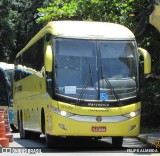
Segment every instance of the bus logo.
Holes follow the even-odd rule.
[[[96,116],[96,121],[99,122],[103,121],[102,120],[102,117],[98,116],[97,118]]]

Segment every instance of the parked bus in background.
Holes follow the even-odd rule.
[[[138,48],[133,33],[127,28],[121,25],[117,24],[101,22],[73,21],[55,21],[49,23],[37,34],[29,42],[17,55],[15,61],[15,67],[14,108],[16,125],[19,127],[21,139],[32,137],[39,137],[42,132],[46,137],[46,144],[48,147],[57,145],[61,136],[70,137],[86,137],[95,138],[111,136],[113,146],[122,146],[124,136],[135,136],[139,135],[141,106],[140,95],[140,79],[139,66],[139,52],[144,58],[144,74],[150,73],[151,63],[150,55],[144,49]]]
[[[9,89],[10,88],[8,80],[6,75],[3,69],[1,67],[0,70],[0,107],[3,107],[8,109],[8,106],[10,102],[10,98]]]
[[[5,107],[7,110],[8,108],[9,115],[9,119],[11,128],[13,131],[17,131],[17,130],[13,123],[14,118],[13,115],[14,115],[13,110],[13,99],[12,101],[13,97],[13,79],[14,75],[13,77],[14,71],[14,64],[9,64],[4,62],[0,62],[1,78],[1,85],[0,83],[1,91],[2,91],[1,94],[6,95],[2,97],[3,102],[1,101],[0,107],[6,106]],[[4,101],[3,99],[5,99]]]

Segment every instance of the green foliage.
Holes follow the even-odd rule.
[[[36,21],[41,22],[47,22],[53,20],[65,19],[86,20],[103,21],[118,22],[125,22],[125,19],[128,18],[128,12],[129,12],[133,11],[132,4],[135,0],[115,0],[111,1],[89,0],[55,0],[55,1],[51,3],[50,2],[48,7],[38,9],[39,13],[42,16]]]
[[[43,5],[42,1],[31,0],[25,1],[27,0],[16,1],[18,0],[1,0],[0,3],[0,50],[1,52],[0,61],[10,62],[13,63],[16,54],[30,39],[40,28],[40,24],[37,24],[36,21],[37,15],[36,17],[37,12],[37,8],[42,7]]]
[[[0,44],[1,58],[2,60],[9,59],[9,55],[11,52],[10,47],[13,48],[15,48],[15,35],[12,33],[15,29],[15,24],[13,19],[12,18],[14,14],[10,8],[10,3],[11,5],[10,1],[6,0],[1,0],[0,5]],[[10,45],[12,46],[7,46]]]
[[[150,128],[152,127],[156,128],[160,126],[160,108],[160,80],[156,80],[150,79],[151,80],[147,80],[143,89],[142,98],[142,117],[141,121],[142,127],[146,127]]]
[[[40,17],[36,20],[39,22],[48,22],[52,20],[62,20],[66,19],[75,20],[84,20],[103,21],[119,23],[120,23],[129,27],[130,28],[135,28],[135,24],[133,19],[128,16],[130,12],[143,12],[147,10],[146,8],[152,4],[151,2],[155,0],[148,1],[150,0],[140,0],[142,1],[136,0],[111,0],[113,1],[108,0],[104,1],[98,0],[54,0],[54,2],[48,3],[50,4],[46,7],[38,9]],[[144,16],[148,18],[148,13]]]

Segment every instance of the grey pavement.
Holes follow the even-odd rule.
[[[158,132],[154,133],[148,133],[140,134],[137,138],[141,141],[148,144],[149,146],[160,149],[160,133],[156,133]]]

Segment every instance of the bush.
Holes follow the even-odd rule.
[[[145,83],[144,88],[143,86],[142,97],[142,110],[141,125],[142,127],[151,128],[155,128],[160,127],[160,80],[148,79]]]

